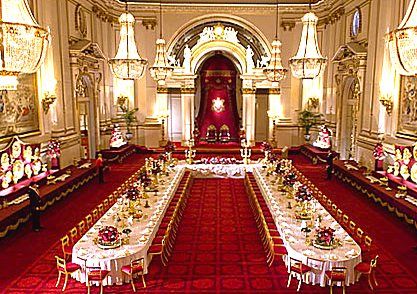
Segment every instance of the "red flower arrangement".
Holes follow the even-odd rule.
[[[120,237],[120,235],[118,231],[115,227],[111,226],[105,226],[105,227],[99,230],[98,236],[98,240],[101,244],[106,245],[111,245],[118,241]]]
[[[385,154],[382,143],[380,142],[379,142],[375,145],[374,149],[373,154],[374,159],[379,160],[384,160],[385,158]]]
[[[313,198],[312,192],[304,185],[303,185],[299,187],[294,197],[297,202],[308,202],[312,200]]]
[[[263,142],[261,145],[261,150],[264,152],[271,151],[272,149],[272,145],[271,147],[270,143],[266,142]]]
[[[46,153],[49,158],[56,158],[61,156],[60,143],[60,142],[56,140],[52,140],[48,142],[47,150]]]
[[[201,158],[200,162],[203,164],[233,164],[237,163],[237,160],[234,158],[227,158],[215,157],[212,157],[208,158]]]
[[[291,172],[289,172],[284,175],[283,184],[286,186],[290,186],[292,187],[295,183],[297,181],[297,177],[296,174],[290,171]]]
[[[334,234],[335,230],[329,227],[323,227],[316,230],[317,234],[316,235],[316,243],[320,245],[329,246],[333,245],[334,241]]]
[[[164,149],[165,152],[171,152],[175,151],[175,144],[174,146],[173,142],[169,141],[167,141],[167,143]]]

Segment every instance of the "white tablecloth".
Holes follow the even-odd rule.
[[[347,274],[346,285],[353,284],[355,281],[354,267],[361,262],[361,249],[358,245],[319,202],[315,200],[316,213],[321,214],[323,219],[320,226],[330,227],[336,230],[335,237],[341,240],[343,244],[335,249],[329,250],[319,249],[311,245],[306,245],[306,234],[300,230],[301,221],[296,219],[293,209],[288,209],[288,202],[291,202],[291,206],[295,207],[295,200],[287,198],[284,192],[279,192],[274,184],[269,180],[274,177],[268,178],[266,175],[266,171],[257,167],[254,170],[254,176],[262,192],[262,194],[273,216],[279,232],[284,241],[284,244],[288,252],[288,256],[295,259],[307,262],[307,257],[314,259],[309,261],[308,265],[318,268],[324,267],[321,271],[314,269],[310,283],[326,286],[326,282],[324,271],[329,270],[334,267],[347,267]],[[315,239],[314,227],[310,233],[310,239]]]
[[[168,176],[163,177],[159,180],[158,193],[148,192],[149,197],[148,202],[150,206],[149,208],[140,207],[146,217],[143,217],[139,220],[134,220],[133,225],[126,226],[131,229],[130,240],[129,244],[123,245],[115,249],[102,250],[94,242],[100,228],[109,225],[118,227],[114,216],[121,211],[123,204],[118,202],[114,204],[84,236],[74,245],[72,255],[72,262],[82,265],[83,270],[73,274],[73,277],[79,281],[85,282],[85,267],[96,266],[111,271],[103,285],[121,284],[129,281],[127,276],[122,274],[121,267],[125,265],[130,265],[131,260],[140,258],[144,258],[145,264],[144,271],[147,272],[148,261],[147,254],[148,249],[152,243],[167,208],[182,178],[185,171],[184,167],[179,167]],[[145,200],[140,200],[144,204]]]
[[[247,164],[249,165],[241,164],[186,164],[181,161],[180,166],[185,165],[187,169],[192,170],[192,177],[203,178],[213,177],[232,178],[243,178],[246,172],[252,172],[254,167],[260,167],[260,164]]]

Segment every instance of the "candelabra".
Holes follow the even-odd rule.
[[[170,115],[166,112],[164,112],[159,115],[159,116],[161,120],[161,139],[159,143],[160,147],[165,147],[167,144],[167,140],[165,138],[165,122],[169,116]]]
[[[380,103],[385,107],[388,115],[390,115],[392,114],[393,104],[393,100],[391,96],[389,95],[382,95],[379,99]]]
[[[249,141],[248,143],[246,139],[243,139],[241,142],[241,146],[242,148],[240,149],[241,155],[243,159],[244,164],[248,164],[250,163],[251,151]]]
[[[187,164],[192,164],[193,162],[193,160],[196,155],[196,150],[193,150],[192,148],[194,145],[194,139],[189,139],[187,143],[188,149],[185,150],[186,160]]]
[[[278,114],[277,114],[270,110],[269,112],[268,110],[268,115],[269,117],[272,121],[272,137],[270,141],[271,146],[274,148],[276,148],[277,144],[276,139],[275,128],[276,130],[276,121],[279,117]]]

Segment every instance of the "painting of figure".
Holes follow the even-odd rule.
[[[0,91],[0,121],[2,122],[0,125],[0,138],[23,134],[39,130],[38,107],[38,102],[36,80],[36,74],[32,74],[28,75],[23,75],[19,77],[19,83],[16,91]]]

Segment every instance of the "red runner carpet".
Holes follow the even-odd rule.
[[[81,220],[105,198],[126,180],[133,173],[143,165],[145,155],[133,154],[121,164],[116,163],[111,165],[104,175],[105,184],[98,184],[98,177],[97,177],[79,189],[71,193],[65,198],[59,201],[42,213],[41,218],[41,223],[44,229],[37,233],[32,231],[30,221],[8,236],[0,240],[0,290],[17,277],[27,268],[31,266],[48,248],[58,240]]]
[[[146,277],[148,287],[137,291],[147,293],[275,293],[295,293],[296,285],[294,280],[290,288],[286,287],[288,275],[282,262],[275,263],[271,268],[267,267],[262,247],[253,216],[250,209],[242,179],[195,179],[177,238],[173,254],[167,267],[163,267],[157,257],[150,265],[150,272]],[[55,267],[54,255],[59,253],[59,243],[53,247],[28,266],[27,270],[7,287],[5,293],[57,293],[61,290],[54,287],[57,275]],[[417,281],[400,266],[396,266],[397,260],[384,250],[381,267],[378,271],[377,278],[381,286],[377,289],[379,293],[416,293]],[[360,282],[348,288],[348,293],[370,293],[365,277]],[[84,284],[71,280],[66,291],[70,293],[86,293],[86,288]],[[127,284],[122,286],[105,287],[105,293],[132,293],[131,285]],[[301,293],[328,293],[328,289],[302,284]],[[137,281],[137,287],[142,286]],[[93,293],[97,292],[96,287]]]

